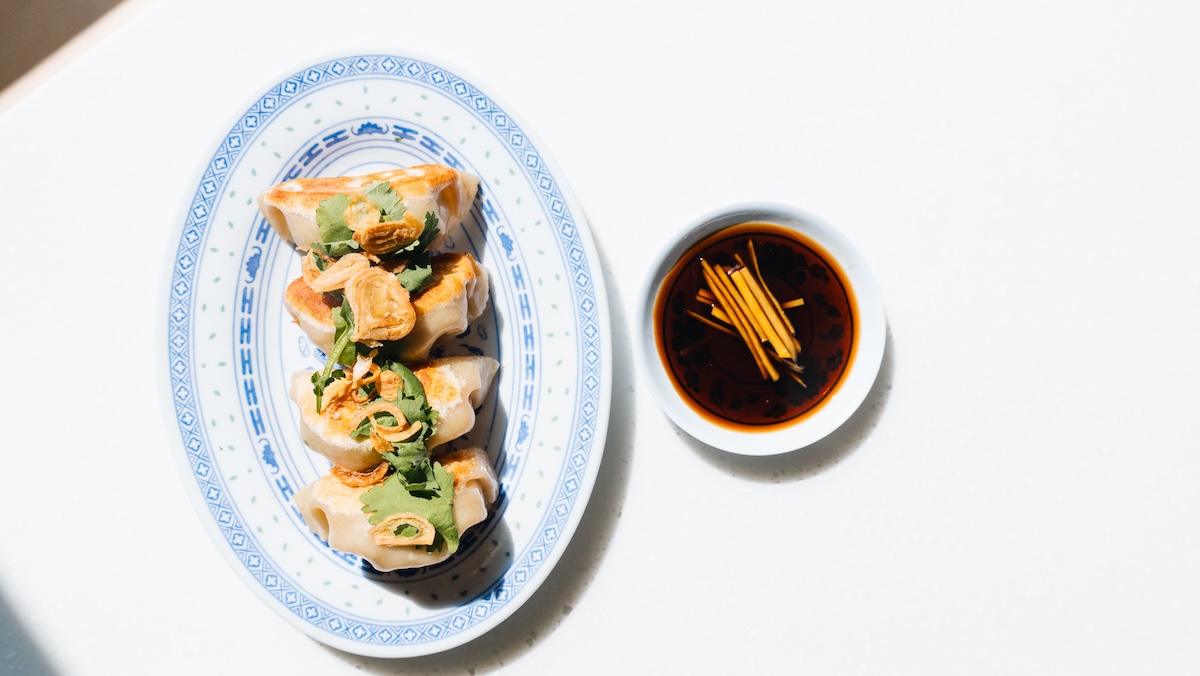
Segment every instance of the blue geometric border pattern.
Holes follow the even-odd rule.
[[[370,55],[331,60],[302,70],[272,87],[242,115],[217,149],[202,176],[184,224],[173,269],[168,314],[168,368],[178,426],[191,473],[219,531],[245,569],[264,590],[297,617],[319,629],[353,642],[381,645],[411,645],[442,640],[469,629],[503,609],[538,573],[559,545],[586,482],[587,467],[594,458],[605,364],[601,312],[593,284],[601,280],[600,272],[591,270],[575,217],[549,167],[521,129],[490,97],[466,80],[434,64],[399,56]],[[577,335],[580,339],[580,408],[558,493],[530,545],[488,592],[442,617],[423,623],[376,624],[345,617],[291,584],[289,577],[274,569],[260,551],[256,537],[240,521],[213,466],[212,450],[198,407],[196,387],[191,368],[193,306],[204,237],[231,168],[260,127],[269,122],[281,106],[293,98],[336,82],[363,76],[379,76],[414,81],[440,89],[471,110],[521,158],[526,177],[537,187],[547,213],[551,215],[570,274],[578,315]]]

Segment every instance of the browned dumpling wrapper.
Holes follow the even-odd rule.
[[[360,498],[371,486],[351,487],[340,481],[331,473],[297,491],[294,501],[311,530],[334,549],[358,555],[370,562],[377,570],[386,571],[432,565],[444,560],[450,555],[447,547],[438,552],[427,552],[417,539],[432,541],[432,525],[417,515],[394,515],[381,527],[371,525]],[[473,447],[454,451],[436,458],[454,478],[453,516],[460,535],[485,520],[499,493],[499,482],[491,462],[483,448]],[[418,527],[418,534],[407,538],[396,537],[391,531],[401,521]]]
[[[432,251],[440,246],[447,235],[455,230],[468,215],[478,190],[479,178],[444,165],[428,164],[349,177],[307,178],[292,179],[271,188],[258,195],[258,204],[261,212],[274,229],[286,240],[302,247],[322,241],[316,221],[316,211],[320,202],[338,194],[345,194],[351,197],[361,196],[376,181],[387,181],[401,198],[407,209],[422,225],[426,214],[431,212],[437,216],[440,230],[428,247]]]
[[[489,282],[487,271],[468,253],[448,253],[432,256],[432,278],[426,287],[410,298],[415,314],[415,322],[411,331],[393,347],[389,349],[389,355],[405,363],[421,362],[427,359],[432,349],[447,339],[460,334],[483,313],[488,304]],[[308,337],[325,353],[332,351],[335,338],[335,328],[331,313],[340,303],[331,295],[316,292],[304,278],[297,278],[286,288],[284,300],[285,308]]]
[[[322,412],[317,412],[310,371],[300,371],[293,375],[289,396],[298,407],[300,437],[312,449],[332,462],[354,472],[368,471],[378,465],[382,458],[369,438],[357,438],[350,436],[360,420],[359,413],[362,407],[348,398],[339,396],[348,383],[346,379],[334,380],[324,391]],[[467,433],[475,425],[475,409],[482,404],[490,388],[499,365],[493,358],[481,356],[458,356],[437,359],[412,367],[413,372],[422,384],[430,407],[439,412],[436,432],[425,441],[426,449],[434,449]]]

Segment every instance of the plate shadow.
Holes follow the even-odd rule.
[[[55,676],[59,673],[53,668],[46,654],[30,634],[9,603],[5,594],[0,589],[0,657],[0,672],[8,674],[26,674],[30,676]]]

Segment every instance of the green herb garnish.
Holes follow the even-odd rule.
[[[432,280],[432,266],[431,257],[427,249],[439,230],[437,216],[431,212],[427,212],[422,233],[418,239],[396,253],[408,260],[409,264],[404,271],[396,274],[401,283],[411,294],[415,294],[426,286]]]
[[[326,258],[320,255],[315,251],[310,251],[309,254],[318,270],[323,272],[329,267],[329,263]]]
[[[372,204],[379,209],[381,214],[379,222],[399,221],[406,211],[406,207],[399,196],[387,181],[377,181],[367,188],[363,196]]]
[[[415,261],[411,262],[405,269],[396,275],[403,286],[408,290],[410,294],[414,294],[426,286],[430,281],[432,277],[432,266],[428,254],[424,254],[425,261],[423,265]]]
[[[345,364],[349,365],[355,362],[357,353],[356,344],[350,340],[355,324],[353,312],[348,300],[344,296],[341,305],[333,308],[331,312],[335,328],[335,343],[331,356],[335,363]]]
[[[452,554],[458,547],[458,533],[453,517],[453,479],[440,464],[432,461],[424,443],[435,431],[438,417],[437,411],[430,406],[420,381],[411,370],[398,362],[385,362],[381,367],[399,374],[402,384],[395,399],[390,401],[398,407],[409,423],[423,422],[421,431],[408,439],[392,443],[393,452],[381,454],[395,471],[388,479],[364,493],[360,498],[364,505],[363,511],[371,514],[369,522],[373,525],[393,514],[411,512],[426,518],[434,527],[437,535],[427,551],[439,551],[446,545]],[[394,425],[398,422],[393,415],[381,413],[376,420],[379,424]],[[362,436],[369,434],[370,421],[365,421],[351,435]]]
[[[353,314],[347,299],[343,298],[342,306],[335,307],[332,311],[335,327],[335,342],[333,348],[328,355],[324,368],[321,372],[314,372],[311,378],[316,399],[316,409],[319,414],[322,409],[322,398],[325,387],[334,380],[346,376],[341,371],[335,372],[334,368],[338,363],[351,364],[356,360],[356,344],[351,340],[354,324]]]
[[[351,202],[351,198],[344,194],[337,194],[319,203],[316,212],[316,222],[321,235],[321,242],[312,243],[312,248],[332,257],[339,257],[360,250],[360,246],[353,238],[354,233],[346,223],[344,214]]]
[[[394,514],[408,512],[420,515],[432,524],[436,532],[434,542],[425,549],[430,552],[440,551],[444,546],[453,554],[459,546],[459,536],[453,515],[453,479],[441,464],[426,459],[423,463],[410,467],[407,472],[397,471],[380,484],[363,493],[360,498],[364,512],[370,514],[369,523],[373,525]]]

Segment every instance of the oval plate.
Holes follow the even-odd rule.
[[[339,649],[363,655],[398,657],[428,654],[460,645],[499,624],[533,593],[559,559],[582,515],[600,465],[609,410],[611,366],[608,310],[602,274],[584,218],[558,169],[526,125],[477,82],[428,61],[393,55],[363,55],[331,60],[302,70],[272,86],[236,121],[203,171],[181,231],[170,282],[165,339],[170,392],[170,423],[180,431],[176,453],[188,491],[217,546],[246,584],[273,609],[312,637]],[[285,285],[299,275],[299,256],[270,229],[253,200],[259,192],[290,177],[348,175],[422,163],[446,163],[481,176],[481,193],[470,216],[441,249],[472,252],[490,271],[491,299],[485,315],[441,350],[445,354],[488,354],[500,360],[500,373],[470,435],[451,445],[484,444],[501,478],[501,495],[489,519],[465,534],[460,550],[443,565],[380,575],[358,559],[330,549],[309,531],[290,499],[297,489],[323,475],[329,464],[301,444],[286,384],[296,370],[318,368],[324,358],[286,315],[282,302]]]

